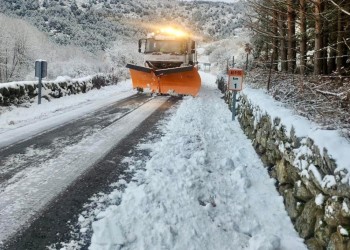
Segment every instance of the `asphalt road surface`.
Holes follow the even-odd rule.
[[[54,243],[67,241],[70,236],[71,226],[77,219],[79,213],[83,211],[83,205],[88,202],[90,197],[99,192],[107,192],[111,190],[110,184],[117,181],[120,175],[126,176],[128,181],[132,176],[127,165],[121,161],[131,155],[136,156],[145,162],[149,152],[135,147],[142,141],[160,137],[156,124],[167,115],[167,110],[181,99],[177,97],[158,97],[154,98],[143,95],[134,95],[98,111],[29,139],[7,147],[0,150],[0,243],[0,249],[43,249]],[[86,239],[83,248],[88,249],[89,239]],[[31,188],[35,190],[42,188],[40,192],[31,192]],[[10,219],[14,221],[24,219],[19,223],[12,223]],[[90,152],[81,153],[85,150],[90,148]],[[72,158],[71,162],[66,160]],[[118,140],[112,137],[121,138]]]

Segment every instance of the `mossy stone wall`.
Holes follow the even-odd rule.
[[[252,140],[252,144],[264,163],[271,177],[276,178],[276,188],[283,197],[286,209],[299,235],[304,238],[309,249],[326,249],[343,250],[350,249],[350,186],[339,181],[346,175],[346,171],[336,171],[337,166],[335,161],[330,157],[326,149],[320,149],[311,138],[301,138],[297,137],[293,128],[288,134],[282,121],[276,117],[273,121],[269,115],[256,112],[258,108],[251,104],[247,96],[242,95],[239,103],[238,114],[238,119],[245,134]]]

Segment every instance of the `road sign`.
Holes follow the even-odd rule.
[[[242,90],[243,84],[243,75],[244,73],[242,69],[229,69],[228,72],[228,89],[231,90],[238,91]]]
[[[38,59],[35,63],[35,77],[41,78],[45,78],[47,75],[47,61],[39,60]]]
[[[38,104],[41,104],[41,100],[42,84],[42,78],[45,78],[47,75],[47,61],[41,60],[37,60],[35,63],[35,77],[38,77],[39,82],[38,85]]]
[[[233,68],[228,70],[228,90],[232,90],[233,91],[232,96],[232,118],[233,122],[235,120],[236,112],[236,97],[237,91],[243,90],[242,89],[243,81],[243,77],[244,73],[242,69],[237,69]]]

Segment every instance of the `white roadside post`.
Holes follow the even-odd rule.
[[[237,91],[241,91],[243,86],[243,79],[244,71],[241,69],[237,69],[233,68],[228,70],[228,90],[229,90],[233,91],[232,100],[232,120],[235,120],[236,112],[236,99]]]
[[[39,81],[38,88],[38,104],[41,104],[41,100],[42,86],[42,78],[45,78],[47,75],[47,61],[41,60],[36,60],[35,65],[35,77],[38,77]]]

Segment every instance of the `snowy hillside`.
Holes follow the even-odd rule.
[[[87,48],[91,51],[103,50],[107,48],[110,42],[119,39],[127,37],[139,37],[147,31],[142,23],[152,24],[167,23],[177,24],[185,27],[207,38],[211,37],[220,38],[227,37],[234,34],[234,28],[241,27],[242,23],[238,18],[243,9],[242,4],[238,3],[198,2],[160,1],[140,1],[126,0],[122,1],[110,0],[79,1],[71,0],[50,1],[46,0],[41,1],[33,0],[29,1],[17,0],[5,0],[0,2],[0,9],[3,13],[20,17],[30,22],[41,30],[48,33],[57,43],[64,44],[73,44]]]
[[[143,59],[137,52],[137,41],[147,33],[159,28],[159,25],[169,25],[176,26],[191,32],[198,41],[210,42],[234,36],[242,26],[241,18],[244,12],[244,6],[241,2],[233,3],[203,1],[179,1],[157,0],[140,1],[126,0],[122,1],[112,0],[61,0],[57,1],[41,0],[32,0],[28,1],[18,0],[2,0],[0,4],[0,21],[0,37],[0,82],[28,80],[33,80],[32,64],[36,59],[41,58],[49,61],[49,79],[64,75],[72,77],[79,77],[104,72],[104,73],[123,74],[124,65],[129,62],[140,63]],[[18,54],[16,46],[23,46]],[[18,59],[21,63],[15,63]]]

